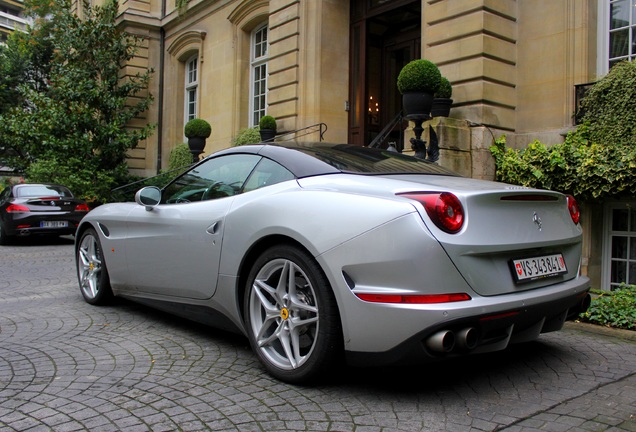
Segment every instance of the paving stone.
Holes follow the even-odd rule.
[[[415,367],[359,369],[345,367],[327,383],[314,387],[299,387],[278,382],[265,373],[243,337],[194,324],[121,299],[106,307],[93,307],[84,302],[77,286],[72,241],[32,242],[24,246],[0,246],[0,430],[15,431],[195,431],[311,431],[373,432],[444,431],[568,432],[590,430],[636,432],[636,338],[625,332],[598,333],[588,326],[569,323],[563,331],[541,335],[538,341],[513,346],[507,351]]]

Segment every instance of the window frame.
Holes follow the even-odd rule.
[[[612,261],[626,262],[626,283],[629,283],[630,272],[629,267],[630,262],[636,264],[636,256],[630,257],[630,243],[636,242],[636,201],[616,201],[605,204],[604,213],[604,226],[602,263],[602,289],[611,290],[619,286],[621,282],[612,282]],[[626,258],[612,257],[612,246],[614,237],[626,237],[629,239],[627,243]],[[613,210],[627,210],[627,231],[613,230]]]
[[[184,63],[185,64],[184,91],[184,125],[190,120],[198,117],[198,100],[199,92],[200,68],[199,55],[197,53],[188,58]],[[191,78],[194,73],[194,79]]]
[[[598,26],[599,32],[597,40],[597,49],[598,53],[597,60],[597,71],[599,76],[605,76],[609,71],[611,62],[615,60],[628,60],[632,61],[636,60],[636,6],[629,1],[626,3],[631,6],[629,10],[629,24],[625,27],[621,27],[618,29],[612,29],[610,24],[611,16],[611,5],[619,2],[623,0],[600,0],[598,3],[598,13],[599,21]],[[620,30],[626,30],[628,31],[629,51],[626,56],[620,57],[610,58],[610,34]]]
[[[258,126],[259,121],[267,112],[268,73],[269,47],[268,36],[269,38],[269,27],[267,22],[256,27],[251,33],[250,38],[250,65],[249,86],[250,90],[249,117],[248,123],[250,127]],[[259,90],[257,93],[257,85]],[[257,79],[257,73],[259,74]]]

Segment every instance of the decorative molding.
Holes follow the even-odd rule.
[[[199,51],[199,60],[202,64],[204,60],[203,55],[203,44],[208,32],[197,30],[190,30],[181,34],[168,46],[167,51],[171,56],[175,57],[180,61],[185,61],[186,59],[192,51]]]
[[[232,11],[228,17],[228,20],[233,24],[238,26],[240,22],[244,20],[252,14],[256,12],[260,9],[268,10],[269,6],[269,0],[258,0],[256,1],[244,1]]]

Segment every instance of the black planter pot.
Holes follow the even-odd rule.
[[[276,135],[276,130],[274,129],[260,129],[259,132],[261,137],[261,141],[264,142],[269,142],[273,141]]]
[[[192,137],[188,139],[188,145],[191,152],[193,156],[193,161],[198,161],[200,155],[203,151],[205,147],[206,143],[206,138],[200,137]]]
[[[449,115],[453,100],[449,98],[434,98],[431,110],[431,117],[448,117]]]
[[[413,115],[427,115],[431,112],[431,108],[433,103],[433,93],[413,92],[405,92],[402,97],[404,111],[406,116]]]
[[[206,139],[201,137],[192,137],[188,139],[188,145],[191,152],[199,154],[202,153],[205,147],[206,143]]]

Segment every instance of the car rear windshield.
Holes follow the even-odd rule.
[[[72,193],[66,188],[57,186],[37,185],[29,186],[21,186],[16,192],[18,197],[64,197],[69,198],[73,197]]]
[[[339,145],[318,145],[305,146],[299,145],[296,149],[312,156],[343,172],[371,174],[428,174],[458,176],[457,174],[434,163],[424,160],[392,151],[345,144]]]

